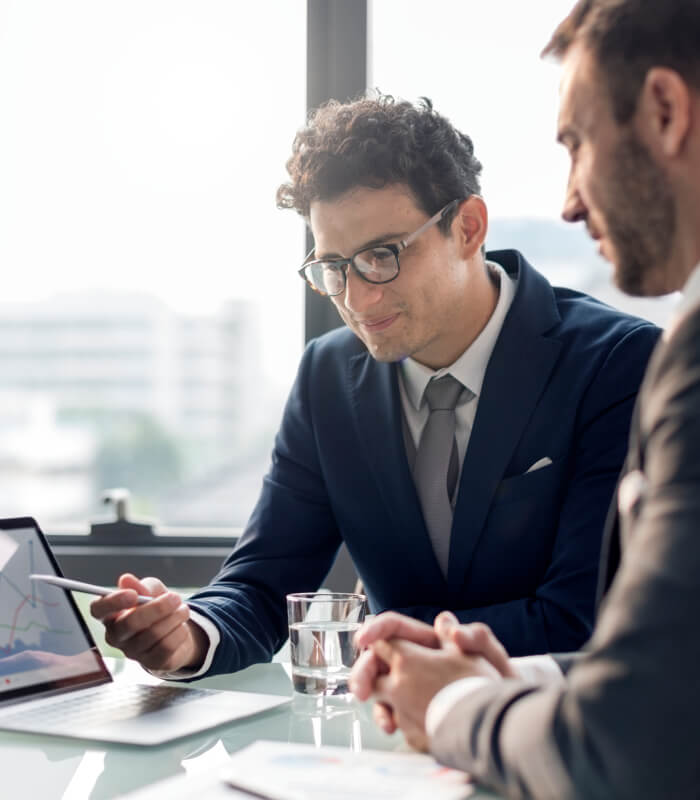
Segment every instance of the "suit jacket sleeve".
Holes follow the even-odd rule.
[[[552,522],[556,529],[551,560],[536,589],[531,595],[484,607],[459,609],[454,611],[462,623],[479,621],[488,624],[512,655],[573,651],[581,647],[592,631],[601,537],[607,512],[625,456],[633,407],[650,354],[658,338],[658,329],[651,325],[642,324],[625,335],[612,348],[576,409],[561,409],[577,415],[577,433],[571,467],[565,479],[558,519]],[[401,611],[431,623],[441,608],[411,607]]]
[[[570,669],[565,687],[547,689],[512,681],[494,684],[474,693],[451,711],[444,723],[452,726],[459,744],[449,761],[473,773],[475,777],[514,798],[623,798],[653,797],[683,798],[700,796],[697,738],[700,703],[698,618],[700,610],[700,312],[678,329],[669,343],[655,355],[641,397],[638,436],[633,431],[632,450],[638,437],[646,488],[638,506],[622,515],[623,555],[587,653]]]
[[[262,492],[239,543],[212,582],[188,601],[193,608],[213,621],[222,635],[209,674],[237,671],[253,663],[268,661],[287,639],[286,593],[316,591],[330,568],[341,542],[335,519],[330,508],[318,456],[312,422],[312,404],[323,400],[323,391],[317,378],[314,392],[309,391],[312,382],[314,347],[312,342],[303,356],[295,383],[290,394],[273,450],[271,467],[263,482]]]

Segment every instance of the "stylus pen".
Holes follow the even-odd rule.
[[[83,592],[96,595],[104,596],[112,593],[117,590],[102,586],[45,574],[31,574],[29,579],[54,585],[66,589]],[[138,604],[144,604],[155,598],[138,595],[137,600]]]

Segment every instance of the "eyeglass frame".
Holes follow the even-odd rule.
[[[322,296],[329,297],[339,296],[347,289],[347,269],[343,267],[351,266],[356,274],[367,283],[378,285],[389,283],[396,279],[400,273],[400,265],[399,254],[408,248],[419,236],[442,220],[459,204],[466,198],[456,198],[443,207],[413,232],[397,243],[376,244],[372,246],[361,248],[348,258],[336,258],[307,260],[313,255],[315,247],[308,253],[298,273],[304,282],[315,292]],[[386,280],[376,281],[365,276],[357,267],[354,260],[360,253],[379,248],[385,248],[392,252],[396,262],[396,274]],[[307,268],[316,264],[326,264],[343,275],[343,286],[339,291],[332,293],[325,292],[316,287],[306,275]]]

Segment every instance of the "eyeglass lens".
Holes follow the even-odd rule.
[[[353,259],[353,264],[358,273],[366,280],[373,283],[381,283],[391,281],[398,273],[398,265],[397,258],[393,250],[385,247],[375,247],[357,253]],[[308,266],[305,273],[308,279],[314,287],[325,294],[334,295],[341,294],[345,287],[348,265],[344,264],[340,266],[332,262],[318,262]]]

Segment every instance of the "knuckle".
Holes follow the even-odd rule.
[[[473,623],[473,634],[483,640],[491,638],[492,634],[491,630],[489,626],[482,622]]]
[[[160,595],[168,592],[167,588],[160,579],[152,576],[142,578],[141,582],[148,590],[151,593],[155,595]]]
[[[144,608],[145,609],[150,606],[154,615],[162,616],[166,616],[172,613],[179,608],[180,602],[179,596],[171,592],[164,592],[166,593],[159,594],[156,599],[147,604]]]

